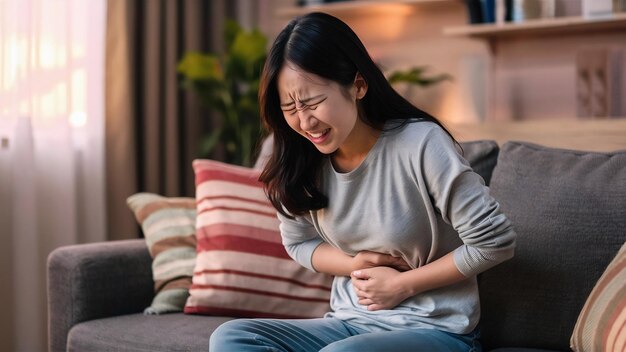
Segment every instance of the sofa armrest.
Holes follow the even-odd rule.
[[[47,264],[48,278],[48,317],[49,351],[66,351],[67,336],[70,329],[80,322],[101,318],[140,312],[149,306],[154,294],[151,266],[151,258],[144,240],[138,239],[66,246],[56,249],[49,255]]]

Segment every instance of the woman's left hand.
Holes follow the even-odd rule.
[[[359,300],[359,304],[367,306],[368,311],[388,309],[394,308],[404,300],[412,295],[411,291],[401,280],[402,274],[393,268],[387,267],[375,267],[371,268],[358,270],[351,272],[352,283]]]

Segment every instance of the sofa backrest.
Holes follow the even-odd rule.
[[[482,176],[486,183],[489,184],[493,169],[497,161],[499,148],[496,142],[492,140],[478,140],[476,141],[461,142],[460,144],[463,150],[463,154],[470,164],[475,172]],[[262,169],[271,155],[273,146],[273,135],[269,135],[261,144],[259,154],[254,166],[255,169]]]
[[[497,162],[499,148],[496,142],[491,140],[479,140],[477,141],[460,142],[460,144],[463,151],[463,155],[474,171],[482,177],[487,185],[489,185],[492,175],[493,170]]]
[[[626,151],[608,153],[586,152],[549,148],[523,142],[507,142],[502,146],[491,180],[490,189],[511,221],[518,235],[516,251],[514,258],[483,273],[479,277],[482,310],[481,333],[484,346],[488,349],[503,347],[548,348],[558,350],[569,350],[569,339],[579,313],[596,282],[626,239]]]

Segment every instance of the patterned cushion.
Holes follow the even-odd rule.
[[[193,164],[196,177],[197,222],[196,226],[198,256],[189,297],[185,309],[185,313],[245,317],[297,318],[320,317],[329,310],[331,276],[313,272],[302,267],[289,257],[282,244],[275,210],[267,199],[258,178],[260,171],[209,160],[195,160]]]
[[[587,300],[579,316],[570,341],[571,347],[574,351],[599,352],[608,351],[626,351],[626,244],[624,244],[616,256],[599,279]]]
[[[141,226],[149,251],[153,259],[152,270],[155,283],[155,296],[150,307],[145,310],[145,314],[156,314],[182,311],[187,298],[196,257],[196,239],[195,235],[196,205],[194,198],[167,198],[153,193],[138,193],[128,198],[127,203]]]

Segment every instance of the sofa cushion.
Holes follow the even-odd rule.
[[[489,186],[493,170],[496,164],[499,151],[499,148],[496,142],[491,140],[479,140],[477,141],[473,141],[461,142],[460,144],[463,150],[463,155],[470,164],[473,170],[482,177],[487,185]]]
[[[179,351],[192,352],[204,352],[208,351],[210,335],[219,325],[234,318],[226,317],[212,317],[188,315],[179,313],[162,315],[153,315],[133,314],[88,321],[76,325],[69,331],[67,350],[72,352],[97,351],[156,352],[175,352]]]
[[[617,255],[611,262],[595,286],[588,298],[578,318],[571,340],[571,347],[574,351],[581,352],[626,351],[626,244],[624,244]]]
[[[528,143],[508,142],[501,148],[490,186],[492,194],[500,203],[503,211],[510,218],[518,235],[515,258],[482,273],[479,278],[482,312],[481,319],[483,342],[488,349],[499,347],[537,347],[568,351],[570,336],[578,315],[593,286],[626,239],[626,151],[607,153],[573,151],[543,147]]]
[[[196,239],[195,234],[196,206],[195,199],[186,197],[170,198],[151,193],[139,193],[128,197],[127,203],[142,229],[152,260],[152,272],[155,285],[155,296],[150,306],[145,309],[145,314],[158,314],[172,312],[182,312],[189,293],[196,255]]]
[[[276,212],[264,193],[262,185],[258,180],[260,171],[210,160],[194,160],[193,167],[196,175],[197,225],[197,259],[193,277],[193,282],[184,312],[192,314],[224,315],[240,317],[306,318],[320,317],[329,310],[331,276],[311,271],[301,266],[290,258],[282,244]]]

